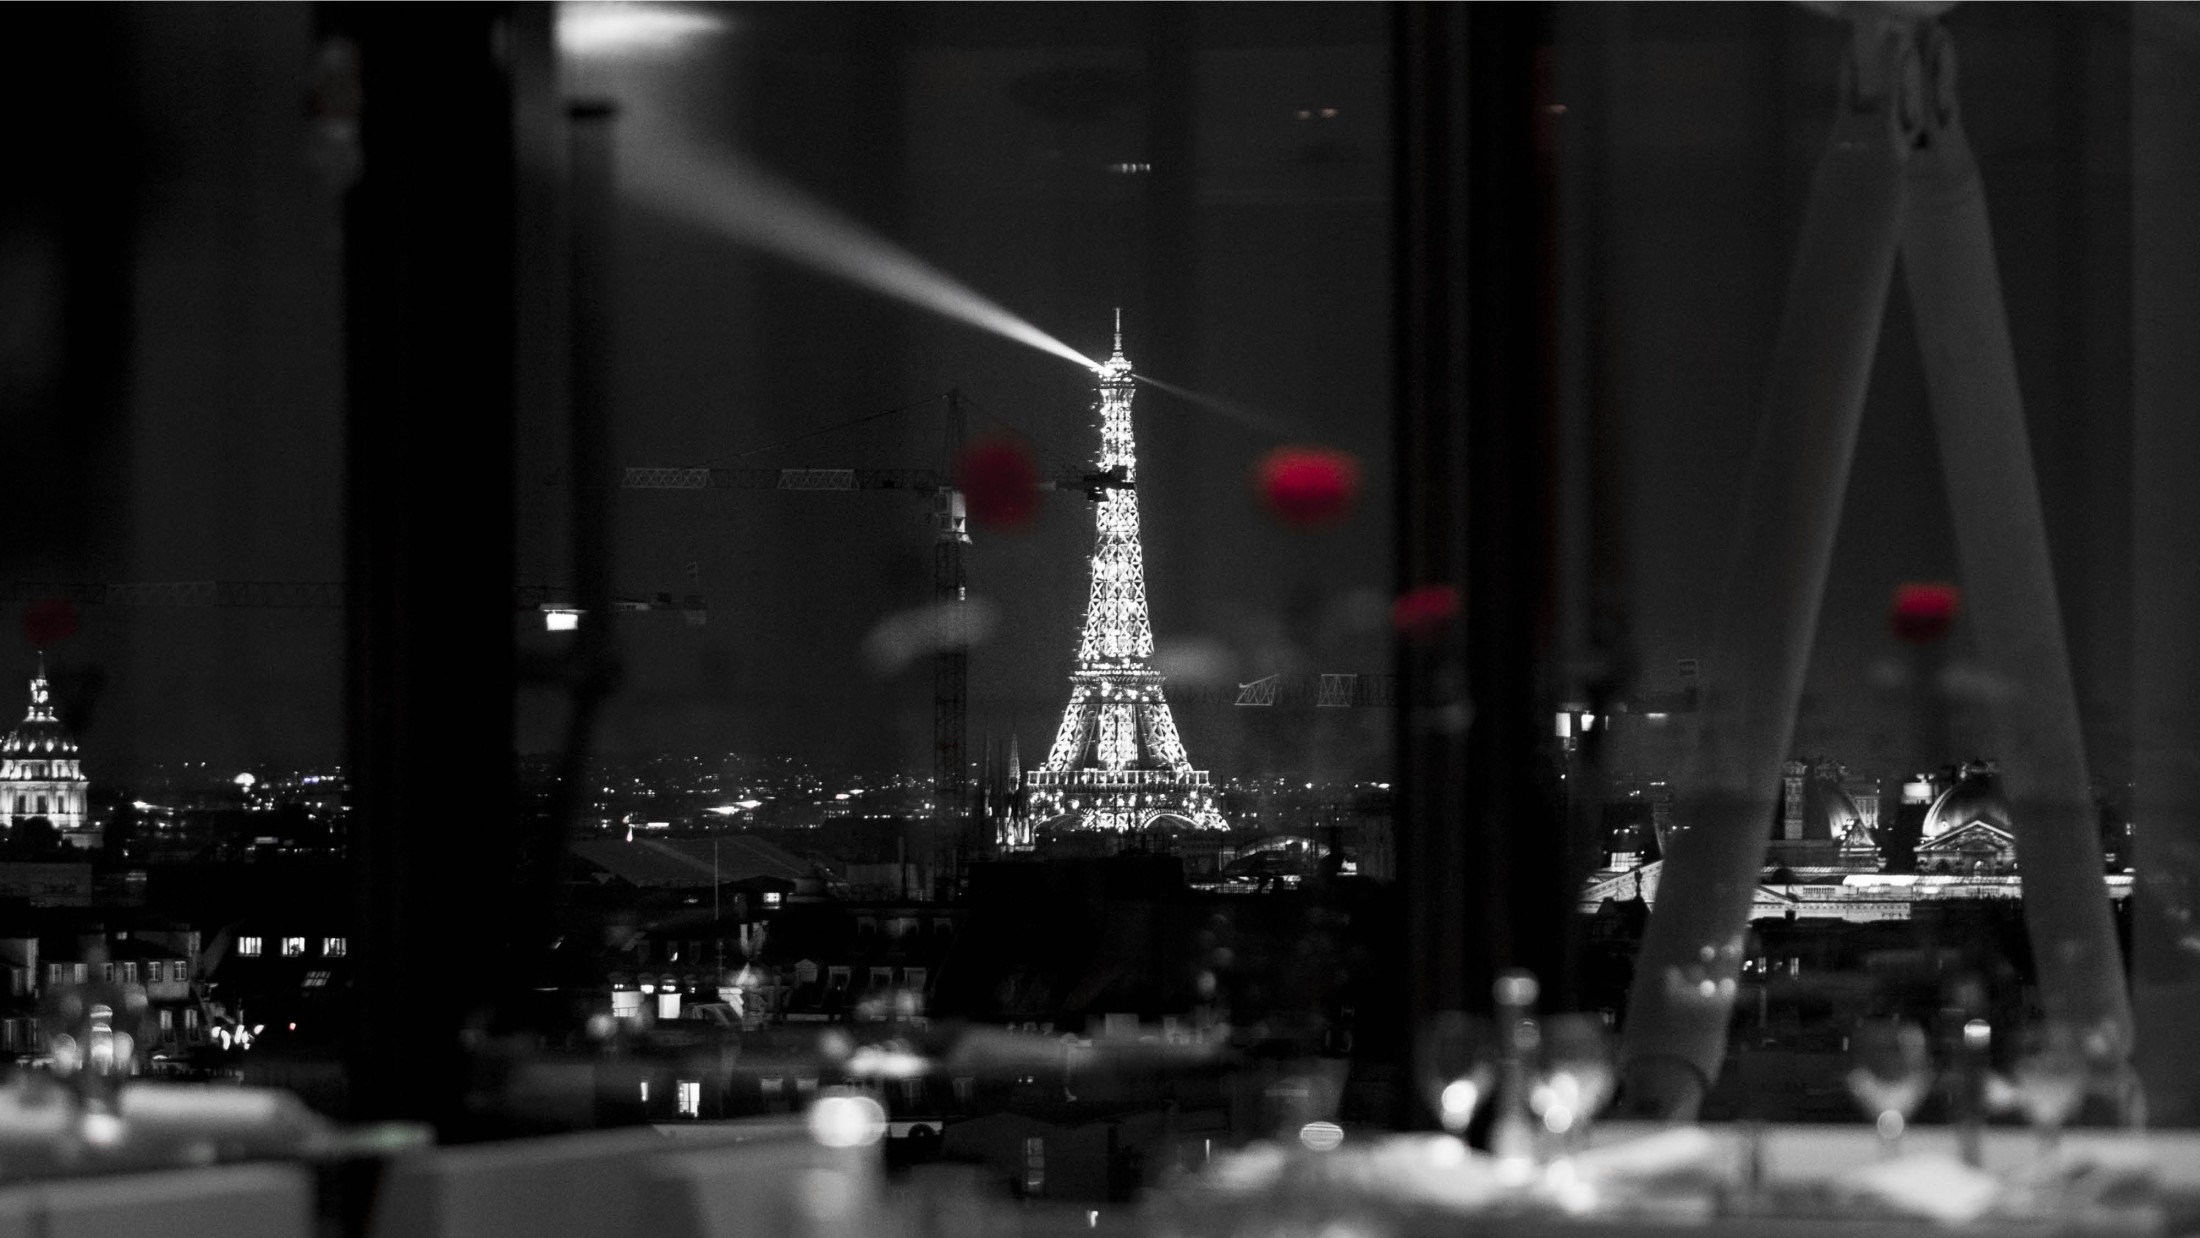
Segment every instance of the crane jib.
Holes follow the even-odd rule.
[[[780,469],[777,489],[794,491],[845,491],[855,489],[855,470],[842,468]]]

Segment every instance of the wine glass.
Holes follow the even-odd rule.
[[[1850,1039],[1851,1067],[1845,1080],[1852,1096],[1874,1119],[1885,1157],[1898,1156],[1907,1122],[1929,1092],[1934,1077],[1927,1036],[1921,1027],[1907,1020],[1884,1018],[1861,1020]]]
[[[1600,1014],[1567,1014],[1546,1017],[1542,1022],[1540,1055],[1529,1103],[1545,1130],[1571,1146],[1585,1137],[1588,1124],[1612,1097],[1616,1084],[1616,1069],[1610,1035]]]
[[[2015,1099],[2039,1137],[2039,1159],[2044,1166],[2055,1158],[2064,1125],[2083,1103],[2092,1071],[2079,1031],[2066,1022],[2052,1021],[2026,1027],[2020,1035],[2018,1056],[2013,1073]]]
[[[1472,1120],[1494,1091],[1500,1054],[1494,1028],[1488,1020],[1458,1012],[1442,1012],[1431,1018],[1422,1028],[1416,1048],[1416,1070],[1423,1094],[1446,1131],[1463,1139]]]
[[[1343,1062],[1324,1059],[1312,1059],[1278,1064],[1262,1085],[1261,1110],[1269,1135],[1288,1147],[1299,1144],[1320,1152],[1336,1146],[1323,1138],[1328,1132],[1341,1132],[1334,1121],[1342,1094]]]
[[[1546,1147],[1555,1144],[1555,1152],[1544,1159],[1543,1188],[1560,1207],[1569,1213],[1583,1213],[1595,1205],[1594,1189],[1582,1178],[1573,1155],[1585,1145],[1589,1123],[1611,1098],[1616,1086],[1616,1069],[1611,1041],[1601,1015],[1565,1014],[1543,1019],[1527,1102],[1544,1132]]]

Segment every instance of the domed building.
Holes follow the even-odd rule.
[[[2016,869],[2016,847],[2010,812],[1995,763],[1989,760],[1966,763],[1957,767],[1926,813],[1916,854],[1918,872],[1972,876],[2008,874]]]
[[[82,833],[87,827],[87,782],[82,773],[78,744],[55,717],[41,654],[36,676],[30,682],[30,708],[23,722],[0,741],[0,822],[11,834],[28,818],[45,816],[59,833]]]
[[[1783,794],[1773,823],[1768,865],[1798,869],[1876,870],[1878,864],[1874,834],[1878,827],[1880,790],[1876,780],[1854,776],[1846,767],[1821,757],[1815,761],[1789,760],[1783,766]]]

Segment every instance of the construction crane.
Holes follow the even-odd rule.
[[[630,467],[623,472],[622,488],[657,490],[772,490],[792,492],[894,491],[930,496],[934,538],[934,594],[947,628],[935,658],[933,820],[960,840],[970,801],[969,770],[966,762],[968,657],[960,609],[968,594],[963,549],[970,541],[963,497],[952,470],[962,453],[966,430],[963,398],[957,389],[946,392],[945,468],[692,468]],[[1098,502],[1108,491],[1134,488],[1125,469],[1068,472],[1042,477],[1040,490],[1076,492]]]
[[[343,582],[203,581],[104,583],[14,581],[0,589],[0,600],[15,603],[63,601],[79,606],[119,605],[148,607],[298,609],[342,609],[348,594]],[[575,590],[559,586],[519,585],[512,590],[515,610],[542,613],[552,630],[575,626],[582,612]],[[689,626],[702,626],[708,620],[705,599],[699,594],[656,593],[614,598],[613,613],[679,613]]]
[[[1315,676],[1272,674],[1236,686],[1234,692],[1171,692],[1172,700],[1187,704],[1224,702],[1239,707],[1273,707],[1281,703],[1289,705],[1310,704],[1317,708],[1388,708],[1396,703],[1396,675],[1346,673],[1321,673]]]

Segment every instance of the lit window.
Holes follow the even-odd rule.
[[[766,891],[763,896],[763,901],[766,906],[776,906],[780,904],[782,900],[781,893],[774,891]]]
[[[184,1026],[188,1029],[196,1029],[199,1023],[198,1010],[194,1007],[185,1007],[184,1012]]]
[[[328,970],[316,969],[309,972],[304,981],[302,987],[309,988],[324,987],[327,983],[331,974]]]
[[[324,937],[323,953],[325,957],[344,957],[347,952],[347,941],[345,937],[339,936]]]
[[[164,1033],[172,1032],[174,1025],[174,1012],[167,1008],[162,1008],[157,1012],[159,1029]]]
[[[693,1117],[700,1117],[700,1082],[693,1080],[680,1080],[677,1085],[678,1089],[678,1111],[682,1116]]]
[[[646,1105],[649,1099],[649,1095],[650,1089],[648,1080],[642,1080],[639,1084],[639,1097],[641,1102]]]
[[[127,985],[134,985],[138,983],[138,965],[134,962],[127,962],[122,965],[122,982]]]
[[[238,947],[238,954],[243,957],[259,957],[262,953],[262,939],[257,936],[248,936],[239,938]]]
[[[305,937],[284,937],[282,941],[282,956],[287,957],[293,957],[302,956],[305,952]]]
[[[1025,1138],[1025,1166],[1024,1185],[1027,1191],[1036,1193],[1043,1188],[1045,1180],[1045,1142],[1042,1136],[1030,1136]]]

